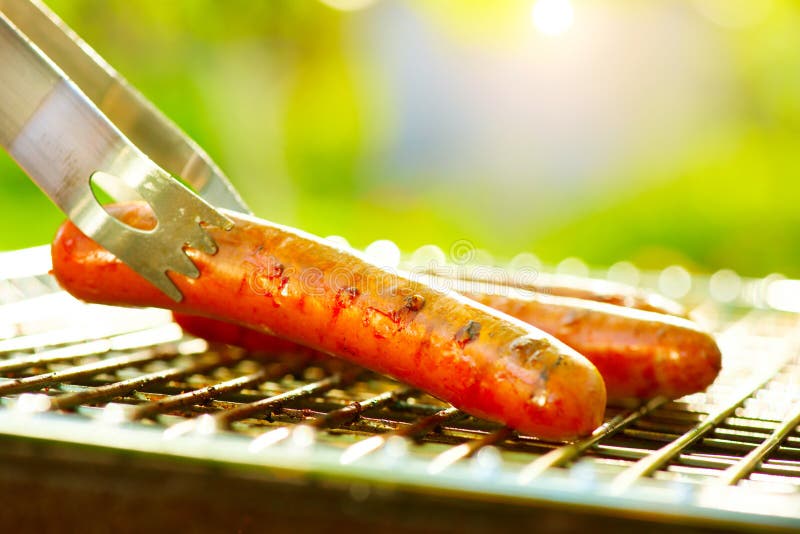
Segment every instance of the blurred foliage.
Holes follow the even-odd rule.
[[[657,16],[691,18],[697,31],[718,45],[726,62],[719,84],[726,90],[708,89],[708,107],[723,106],[727,111],[696,129],[677,147],[659,154],[658,140],[648,147],[649,131],[639,131],[618,163],[593,169],[590,181],[564,187],[533,159],[519,161],[517,167],[531,167],[518,188],[496,180],[491,169],[471,168],[471,154],[453,149],[452,160],[466,162],[461,176],[436,164],[396,165],[404,108],[397,104],[402,86],[413,74],[379,62],[393,54],[378,52],[398,13],[427,30],[428,41],[409,32],[408,52],[425,55],[453,47],[479,57],[516,57],[521,42],[533,50],[557,47],[558,41],[531,38],[530,2],[478,3],[385,0],[356,13],[340,12],[315,1],[176,0],[172,1],[50,0],[49,5],[111,64],[205,148],[230,177],[257,215],[323,235],[340,234],[361,248],[376,238],[392,238],[406,251],[431,242],[448,249],[450,243],[465,238],[503,258],[529,250],[551,263],[572,255],[601,266],[625,259],[652,269],[679,262],[698,272],[727,267],[755,276],[776,272],[800,277],[800,215],[796,206],[800,193],[800,6],[788,0],[771,2],[769,14],[756,23],[736,28],[719,27],[681,3],[660,0]],[[0,154],[0,222],[14,231],[0,233],[0,250],[48,242],[62,217],[5,154]],[[420,138],[404,149],[408,159],[440,148]],[[574,2],[578,16],[584,8],[600,14],[613,1]],[[454,74],[447,86],[457,100],[459,79]],[[627,2],[612,11],[651,9]],[[610,96],[611,106],[626,106],[625,97]],[[434,108],[429,118],[433,128],[439,119]],[[587,33],[584,45],[602,37]],[[651,72],[641,71],[643,83]]]

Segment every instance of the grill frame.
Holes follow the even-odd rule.
[[[0,433],[6,443],[33,443],[35,451],[81,451],[88,461],[107,453],[145,464],[157,460],[167,466],[190,465],[222,478],[253,479],[279,487],[341,487],[355,503],[377,494],[413,496],[418,502],[436,500],[519,508],[521,514],[565,509],[573,513],[646,521],[667,527],[678,524],[722,528],[795,530],[800,527],[800,403],[792,388],[800,378],[796,330],[799,316],[770,310],[722,306],[703,296],[691,296],[725,327],[720,340],[742,352],[758,346],[762,374],[735,385],[734,392],[715,384],[709,396],[697,395],[673,403],[658,399],[641,406],[611,407],[605,425],[588,438],[567,446],[540,442],[493,424],[477,421],[427,396],[346,365],[319,363],[303,368],[289,358],[277,358],[266,365],[233,348],[214,347],[214,355],[199,349],[203,343],[180,335],[169,323],[169,314],[154,310],[127,310],[82,304],[60,294],[41,256],[30,262],[29,274],[0,280],[0,316],[18,316],[29,324],[15,326],[19,334],[29,329],[33,346],[23,355],[25,336],[7,335],[0,343],[6,359],[0,361],[0,371],[21,375],[0,380]],[[780,422],[749,418],[762,402],[745,391],[765,392],[767,405],[781,395],[757,384],[783,385],[794,405]],[[39,305],[44,301],[66,306],[74,324],[85,324],[83,346],[74,329],[53,327]],[[655,469],[655,477],[644,476],[658,463],[653,449],[682,429],[679,441],[667,441],[662,452],[671,470]],[[642,456],[635,444],[653,443],[641,462],[621,464]],[[96,353],[83,358],[70,355],[68,346]],[[726,361],[726,368],[749,362],[740,355]],[[122,323],[135,326],[134,333],[113,330]],[[716,417],[702,417],[702,407],[715,409]],[[149,343],[157,341],[156,346],[136,346],[137,335]],[[53,347],[58,331],[69,343]],[[742,481],[753,468],[767,472]],[[704,280],[697,278],[693,284],[702,294]],[[131,370],[131,359],[148,365]],[[770,460],[763,467],[756,453]],[[180,418],[188,409],[195,418]],[[96,372],[99,366],[116,376]],[[745,281],[755,287],[763,281]]]

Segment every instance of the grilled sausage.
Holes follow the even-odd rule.
[[[714,339],[690,321],[678,317],[568,297],[557,297],[540,294],[521,294],[499,288],[494,292],[465,292],[470,298],[527,322],[553,335],[586,356],[598,369],[604,378],[609,399],[636,398],[649,398],[661,395],[672,398],[703,390],[713,382],[721,368],[721,353]]]
[[[528,281],[504,271],[482,268],[446,266],[426,269],[426,274],[448,279],[457,284],[462,282],[471,283],[489,284],[493,287],[506,286],[540,294],[577,298],[681,317],[687,317],[687,311],[681,304],[656,293],[644,290],[622,283],[565,275],[531,272],[532,279]]]
[[[226,321],[177,312],[173,312],[174,321],[187,333],[213,342],[237,346],[253,352],[263,352],[271,354],[279,354],[290,353],[294,355],[301,355],[313,358],[320,357],[325,357],[325,355],[308,347],[299,344],[267,333]]]
[[[197,279],[170,275],[183,294],[183,301],[176,304],[67,221],[60,229],[52,245],[53,271],[60,284],[79,299],[107,304],[166,307],[182,312],[228,320],[286,338],[394,377],[426,391],[475,416],[501,422],[524,433],[552,440],[569,440],[589,433],[602,422],[606,391],[599,373],[588,360],[556,339],[527,324],[451,292],[435,290],[428,285],[381,269],[360,256],[300,231],[226,211],[236,224],[230,232],[208,229],[220,248],[215,256],[187,250],[202,275]],[[155,223],[147,205],[131,203],[107,208],[130,226],[147,227]]]
[[[461,281],[456,287],[462,294],[504,313],[514,316],[553,335],[585,356],[597,367],[604,379],[609,400],[632,398],[646,399],[661,396],[676,398],[705,389],[716,378],[721,366],[721,354],[713,338],[686,319],[575,298],[523,293],[499,286],[491,290],[477,291],[474,284]],[[253,332],[246,328],[212,320],[187,317],[176,314],[176,320],[190,333],[215,341],[240,345],[251,350],[280,351],[273,348],[277,343],[287,343],[272,336]],[[304,347],[296,346],[296,350],[303,352]]]

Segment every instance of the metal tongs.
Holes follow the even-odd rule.
[[[166,274],[166,270],[196,278],[200,273],[183,249],[188,246],[214,255],[217,246],[200,223],[228,229],[234,224],[214,206],[249,213],[248,209],[225,176],[200,147],[191,140],[130,85],[41,2],[28,0],[0,0],[0,143],[30,177],[82,231],[138,272],[171,298],[179,302],[183,296]],[[94,180],[118,201],[140,197],[149,203],[157,218],[157,227],[151,230],[134,229],[109,215],[95,198],[90,181]],[[191,185],[200,196],[174,179],[174,175]]]

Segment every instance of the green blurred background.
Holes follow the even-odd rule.
[[[675,1],[557,0],[487,2],[368,0],[278,0],[267,2],[236,0],[49,0],[48,4],[94,48],[211,154],[259,216],[324,235],[342,235],[361,248],[377,238],[391,238],[406,252],[431,242],[446,249],[463,238],[503,259],[528,251],[550,263],[575,255],[596,266],[626,260],[649,269],[678,263],[698,273],[726,267],[754,277],[774,272],[800,277],[800,3],[788,0],[715,0]],[[3,152],[0,164],[0,250],[47,243],[62,217]]]

